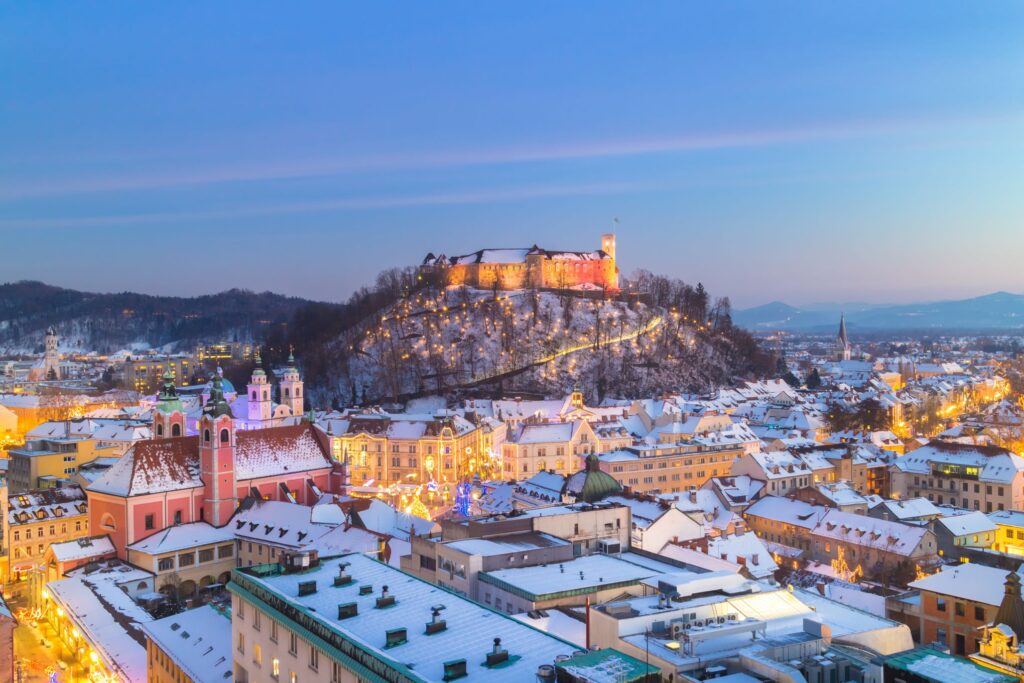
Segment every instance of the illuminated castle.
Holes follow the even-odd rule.
[[[618,290],[618,269],[616,263],[616,237],[610,233],[602,236],[602,249],[589,252],[551,251],[536,246],[516,249],[483,249],[466,255],[450,257],[428,253],[421,266],[423,272],[439,275],[445,285],[466,285],[477,288],[506,290],[527,288],[550,289],[583,289]]]

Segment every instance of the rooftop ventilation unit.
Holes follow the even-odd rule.
[[[382,609],[390,607],[396,604],[396,600],[394,596],[389,594],[388,585],[383,585],[381,596],[376,599],[376,609]]]
[[[351,576],[347,574],[346,570],[350,563],[346,562],[342,562],[338,564],[339,574],[334,578],[333,585],[336,587],[342,586],[350,584],[353,580]]]
[[[358,605],[354,602],[350,602],[348,603],[340,603],[338,606],[338,619],[341,620],[354,617],[358,615]]]
[[[367,584],[359,586],[359,596],[363,596],[371,594],[373,590],[372,584]]]
[[[285,573],[294,573],[308,568],[317,566],[319,562],[318,554],[316,550],[305,550],[296,552],[281,552],[279,559],[280,565]]]
[[[447,682],[468,676],[467,669],[467,664],[465,659],[459,659],[442,663],[444,672],[443,680]]]
[[[300,597],[312,594],[317,592],[317,582],[315,581],[303,581],[298,584],[298,596]]]
[[[386,630],[386,639],[385,648],[389,648],[401,645],[407,642],[407,632],[406,628],[398,628],[394,629]]]
[[[428,635],[432,635],[446,630],[446,621],[440,618],[440,612],[445,609],[445,605],[442,604],[436,605],[431,608],[432,616],[431,621],[426,624],[426,629],[425,633]]]
[[[501,638],[497,636],[494,640],[494,644],[491,652],[486,655],[486,667],[493,667],[499,665],[508,661],[509,657],[508,651],[501,648]]]

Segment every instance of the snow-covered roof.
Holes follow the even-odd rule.
[[[1003,483],[1012,483],[1020,472],[1024,471],[1024,459],[1008,450],[998,447],[933,441],[896,459],[893,464],[902,471],[923,474],[932,474],[932,466],[951,465],[977,469],[977,476],[980,481]]]
[[[391,536],[408,541],[411,533],[418,535],[426,535],[434,532],[438,526],[435,522],[405,512],[399,511],[382,501],[373,498],[366,509],[353,512],[353,520],[361,527],[379,534]]]
[[[102,557],[115,552],[115,548],[108,535],[97,538],[85,538],[53,544],[49,546],[57,562],[69,562]]]
[[[926,528],[873,518],[858,514],[843,512],[836,509],[829,509],[812,531],[812,535],[836,540],[844,543],[866,547],[895,554],[910,555],[920,544],[924,536],[930,532]]]
[[[708,554],[735,564],[743,564],[754,578],[767,578],[773,575],[778,568],[771,554],[767,549],[761,539],[751,532],[746,532],[741,534],[723,535],[707,538]]]
[[[572,421],[570,422],[559,422],[536,424],[525,424],[521,426],[513,433],[509,434],[507,438],[508,442],[523,445],[529,444],[566,443],[570,441],[581,426],[583,421]]]
[[[631,553],[625,553],[617,557],[601,554],[588,555],[564,563],[502,569],[479,573],[479,581],[513,588],[537,599],[552,594],[567,591],[591,591],[602,590],[614,584],[627,585],[639,583],[643,579],[661,574],[684,571],[668,565],[652,566],[651,562]]]
[[[442,546],[470,555],[491,556],[535,550],[541,548],[568,545],[568,541],[547,534],[528,532],[529,533],[512,534],[483,538],[470,538],[447,542]]]
[[[751,505],[745,510],[744,514],[770,519],[806,529],[813,529],[821,518],[828,512],[828,508],[818,506],[802,501],[775,496],[767,496],[760,499]]]
[[[998,528],[995,522],[979,510],[965,514],[938,518],[937,523],[948,530],[953,536],[960,536],[985,533],[994,531]]]
[[[128,550],[154,555],[199,547],[207,545],[234,541],[234,535],[228,527],[214,527],[205,522],[195,522],[186,524],[174,525],[151,535],[128,546]]]
[[[62,607],[68,617],[95,650],[107,668],[126,681],[145,681],[147,674],[147,656],[142,626],[153,619],[121,586],[125,584],[135,588],[144,583],[149,590],[153,590],[153,574],[120,562],[94,570],[88,566],[69,572],[68,578],[48,583],[47,587],[55,603]]]
[[[199,607],[147,623],[143,627],[145,634],[195,683],[224,683],[231,680],[233,663],[231,644],[231,622],[229,616],[210,605]]]
[[[886,500],[881,503],[892,516],[901,521],[919,519],[927,517],[938,517],[942,515],[942,511],[931,501],[922,497],[902,500]]]
[[[90,491],[120,496],[132,496],[202,487],[200,476],[200,443],[199,435],[142,441],[134,444],[119,460],[88,487]],[[236,432],[234,455],[236,481],[242,481],[293,473],[331,468],[330,451],[322,432],[306,422],[294,425]]]
[[[39,489],[9,494],[9,503],[8,518],[11,526],[36,523],[42,521],[88,515],[88,503],[85,494],[79,486],[66,486],[52,489]]]
[[[349,639],[359,643],[359,647],[386,662],[399,662],[415,672],[415,678],[440,683],[444,675],[443,662],[465,659],[469,679],[501,683],[517,683],[534,677],[540,665],[553,663],[558,655],[571,655],[578,646],[530,627],[499,611],[491,609],[364,556],[355,554],[322,561],[318,567],[300,573],[259,575],[242,568],[228,588],[252,584],[298,607],[295,613],[332,639]],[[447,626],[445,630],[429,635],[413,625],[430,619],[432,606],[444,605],[441,615]],[[495,638],[500,638],[501,647],[509,653],[508,663],[488,669],[485,655],[492,651]],[[384,648],[384,631],[408,625],[405,642],[388,649]],[[375,609],[383,585],[388,585],[396,603],[387,609]],[[356,602],[358,614],[341,622],[337,618],[339,603]],[[350,563],[345,571],[355,579],[348,585],[332,586],[341,562]],[[299,596],[299,583],[316,581],[319,590]],[[373,593],[366,595],[359,594],[362,585],[372,585]]]
[[[924,591],[928,591],[994,606],[1000,605],[1005,594],[1005,582],[1009,571],[971,562],[942,568],[939,572],[910,583],[909,587]]]

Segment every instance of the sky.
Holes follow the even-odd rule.
[[[0,3],[0,282],[31,278],[77,289],[191,295],[241,287],[340,302],[384,268],[418,264],[427,252],[459,254],[487,247],[599,248],[601,232],[616,230],[621,272],[642,268],[697,283],[741,308],[780,299],[796,305],[822,301],[905,302],[974,296],[998,290],[1024,292],[1019,262],[1024,250],[1024,2],[703,3],[530,2],[268,3],[248,1],[209,3]]]

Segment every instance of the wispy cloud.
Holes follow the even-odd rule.
[[[462,192],[389,196],[346,197],[312,201],[271,204],[256,206],[248,204],[232,208],[189,212],[161,212],[80,216],[0,219],[0,229],[61,229],[149,225],[165,223],[178,223],[345,210],[380,209],[426,206],[485,204],[553,197],[579,196],[660,190],[668,187],[662,183],[628,182],[614,182],[572,185],[522,187]]]
[[[111,192],[123,192],[228,183],[260,182],[303,178],[324,177],[349,173],[425,169],[449,167],[564,161],[608,157],[632,156],[833,141],[901,133],[926,132],[967,125],[1022,122],[1021,112],[1011,114],[956,116],[937,118],[898,118],[852,121],[787,128],[690,134],[623,140],[598,140],[566,144],[540,144],[479,150],[461,150],[402,155],[352,156],[315,159],[297,159],[259,163],[199,167],[166,173],[121,175],[7,184],[0,192],[0,201],[39,197]]]

